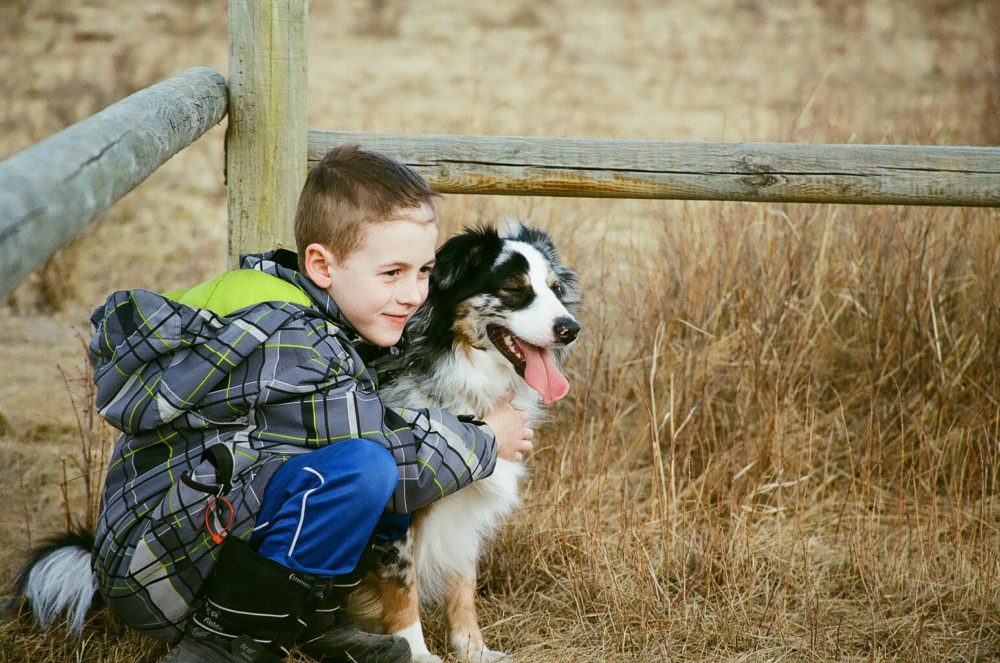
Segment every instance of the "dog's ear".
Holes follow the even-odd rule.
[[[439,252],[431,280],[431,287],[439,291],[448,291],[457,283],[463,280],[464,276],[469,273],[472,266],[477,262],[479,250],[473,245],[464,255],[457,252],[448,251],[444,257]]]
[[[524,222],[520,219],[510,216],[506,216],[501,219],[497,227],[498,236],[504,239],[522,239],[526,228]]]
[[[500,245],[495,229],[485,228],[474,228],[448,239],[436,252],[436,265],[431,278],[431,288],[438,292],[451,290],[456,284],[464,281],[466,276],[477,272],[487,256],[489,248],[494,244]]]
[[[549,233],[541,229],[528,225],[526,221],[515,217],[503,217],[498,225],[498,233],[501,238],[521,241],[531,244],[540,250],[552,261],[558,261],[558,253],[552,238]]]

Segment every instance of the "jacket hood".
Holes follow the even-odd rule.
[[[358,334],[346,318],[328,292],[317,286],[306,276],[298,271],[297,257],[295,253],[286,249],[278,249],[267,253],[241,255],[240,262],[240,270],[257,270],[274,276],[300,289],[311,301],[314,308],[354,337]]]

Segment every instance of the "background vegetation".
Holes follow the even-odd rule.
[[[994,210],[972,209],[453,197],[440,205],[447,230],[513,213],[548,228],[584,280],[586,330],[568,367],[573,389],[541,436],[525,505],[492,550],[482,575],[482,616],[489,642],[527,661],[963,661],[1000,659],[1000,503],[997,498],[1000,433],[1000,219]],[[1000,7],[990,0],[788,0],[506,2],[313,0],[310,15],[310,126],[329,129],[674,139],[997,145],[1000,140]],[[6,299],[0,319],[0,517],[6,542],[0,549],[0,581],[10,581],[30,545],[90,511],[84,477],[93,477],[113,434],[90,415],[84,348],[89,312],[114,288],[170,289],[224,269],[225,207],[221,126],[168,164]],[[0,158],[154,81],[195,64],[226,70],[225,2],[2,0]],[[81,641],[39,633],[24,619],[0,626],[0,661],[156,661],[165,650],[97,612]],[[440,615],[431,615],[427,628],[433,649],[445,650]]]

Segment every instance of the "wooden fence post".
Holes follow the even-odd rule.
[[[226,142],[226,166],[228,190],[228,246],[230,265],[234,267],[240,253],[269,250],[283,244],[282,240],[291,236],[295,205],[306,174],[307,116],[307,66],[306,41],[307,0],[229,0],[229,121]]]

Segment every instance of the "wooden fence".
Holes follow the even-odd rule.
[[[143,90],[13,156],[0,163],[0,296],[4,295],[109,206],[130,191],[176,153],[191,143],[225,116],[227,108],[227,85],[221,74],[209,69],[194,69]]]
[[[309,131],[306,125],[306,0],[229,0],[229,81],[209,69],[194,69],[146,89],[0,163],[0,296],[7,293],[101,212],[179,151],[229,114],[226,142],[230,257],[289,244],[295,202],[307,169],[330,147],[349,140],[393,156],[418,170],[441,193],[872,204],[1000,206],[1000,148],[969,147],[729,143],[357,133]]]
[[[308,161],[316,162],[329,147],[351,140],[395,156],[420,171],[438,191],[446,193],[628,198],[728,200],[735,201],[980,206],[1000,206],[1000,150],[993,148],[883,145],[840,145],[761,143],[660,142],[654,141],[440,135],[378,134],[310,131]]]

